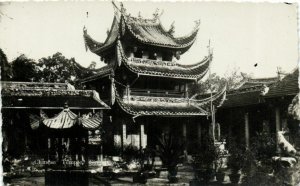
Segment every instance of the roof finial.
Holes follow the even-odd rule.
[[[85,25],[83,28],[84,35],[85,34],[87,34],[87,30]]]
[[[159,17],[159,9],[157,8],[153,14],[153,18],[155,22]]]
[[[209,56],[211,56],[213,52],[213,48],[211,46],[211,42],[209,38],[209,42],[207,47],[208,49]]]
[[[126,13],[126,9],[124,7],[123,3],[121,2],[120,1],[121,13],[124,14]]]
[[[175,21],[173,21],[168,32],[169,34],[173,35],[175,31],[175,26],[174,25]]]
[[[194,29],[198,29],[200,25],[201,22],[200,19],[195,21],[195,25]]]
[[[140,10],[138,13],[138,19],[141,20],[142,18]]]

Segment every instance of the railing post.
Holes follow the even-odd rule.
[[[128,102],[130,101],[130,86],[128,84],[126,87],[126,94]]]
[[[184,89],[185,93],[185,98],[188,98],[188,88],[186,83],[184,87],[185,91]]]

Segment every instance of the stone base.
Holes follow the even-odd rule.
[[[82,170],[74,171],[76,170],[65,171],[67,170],[52,170],[50,171],[46,171],[45,174],[45,185],[48,186],[88,186],[89,184],[89,172]]]

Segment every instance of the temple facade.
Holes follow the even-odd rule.
[[[180,56],[187,52],[196,40],[200,22],[196,21],[195,27],[188,35],[180,37],[174,37],[174,25],[167,31],[163,26],[160,20],[160,14],[158,10],[153,14],[153,18],[147,19],[140,16],[136,17],[131,16],[122,5],[119,7],[113,3],[115,9],[113,23],[105,41],[103,42],[98,42],[89,35],[84,27],[84,38],[86,46],[90,51],[101,57],[101,59],[106,65],[98,70],[97,74],[82,80],[82,84],[87,88],[96,90],[100,93],[102,100],[112,108],[104,114],[107,122],[103,123],[105,130],[104,138],[105,140],[104,150],[107,154],[113,149],[112,146],[124,148],[127,145],[137,146],[141,149],[147,147],[155,148],[157,143],[157,138],[163,133],[170,133],[187,142],[186,150],[191,152],[195,144],[208,135],[209,131],[210,115],[221,105],[225,98],[225,88],[220,92],[212,94],[207,97],[199,99],[192,95],[188,95],[188,84],[194,83],[203,78],[209,69],[213,56],[211,51],[208,52],[207,56],[195,63],[190,65],[186,65],[180,61]]]

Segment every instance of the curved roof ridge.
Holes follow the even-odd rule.
[[[88,48],[89,48],[91,52],[95,53],[99,51],[101,51],[111,46],[117,39],[119,35],[119,22],[116,14],[115,13],[114,18],[111,27],[106,39],[105,38],[105,42],[99,42],[94,39],[88,34],[87,35],[87,30],[88,29],[84,28],[84,40],[87,47]]]

